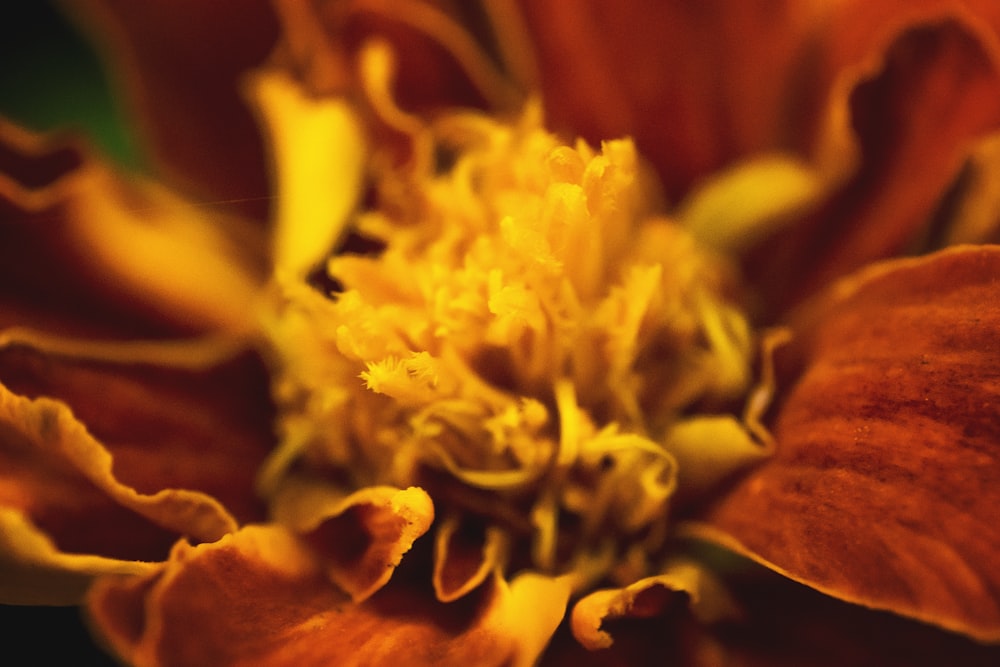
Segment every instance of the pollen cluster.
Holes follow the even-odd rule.
[[[340,288],[328,295],[302,282],[280,285],[279,303],[268,325],[280,373],[276,386],[282,442],[261,482],[266,492],[293,469],[307,469],[347,491],[374,485],[421,486],[429,491],[439,516],[474,518],[502,536],[510,563],[556,573],[570,568],[585,557],[607,569],[660,547],[677,479],[677,463],[664,442],[675,423],[696,412],[746,393],[751,342],[746,322],[729,300],[730,271],[724,262],[702,249],[679,225],[657,212],[659,198],[649,185],[630,139],[605,142],[598,150],[581,141],[570,147],[542,128],[538,111],[530,109],[513,124],[471,113],[451,114],[434,125],[435,166],[385,170],[377,176],[377,204],[356,219],[355,232],[378,243],[380,252],[367,255],[338,254],[328,261],[327,272]]]

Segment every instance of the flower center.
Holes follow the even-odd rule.
[[[518,122],[507,125],[473,113],[451,114],[434,127],[439,166],[425,170],[386,170],[379,181],[378,206],[359,217],[356,230],[384,248],[376,255],[339,255],[329,260],[328,273],[343,288],[328,296],[303,284],[284,286],[272,333],[281,372],[275,388],[282,411],[283,457],[290,451],[349,490],[377,484],[425,487],[440,512],[480,518],[510,535],[527,567],[563,572],[583,554],[612,552],[611,563],[661,547],[678,465],[667,444],[672,428],[698,411],[723,404],[746,393],[751,342],[746,320],[725,297],[732,281],[728,265],[703,249],[676,222],[655,213],[657,198],[645,179],[631,140],[608,141],[598,151],[581,141],[570,147],[542,128],[537,110],[529,109]]]

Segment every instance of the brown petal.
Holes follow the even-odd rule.
[[[139,667],[259,665],[269,667],[300,665],[531,665],[561,618],[568,592],[563,582],[528,574],[509,585],[498,579],[481,595],[448,605],[437,603],[428,587],[409,587],[392,584],[364,603],[356,604],[326,581],[321,565],[312,559],[311,552],[281,527],[255,525],[215,543],[193,547],[180,543],[161,574],[144,580],[107,578],[94,587],[88,603],[94,624],[123,659]]]
[[[0,480],[0,553],[0,601],[5,605],[61,605],[78,604],[94,578],[103,575],[145,574],[156,569],[153,563],[92,554],[65,553],[20,510],[8,508],[10,490],[4,480]],[[119,523],[121,529],[128,530],[132,527],[127,518]],[[81,500],[84,504],[89,500],[84,496]]]
[[[761,151],[783,148],[803,148],[822,101],[816,66],[815,35],[827,10],[823,3],[712,0],[695,4],[678,1],[643,0],[628,3],[537,1],[521,2],[538,51],[543,97],[548,119],[557,130],[582,134],[593,142],[628,135],[634,137],[641,152],[655,164],[671,198],[676,201],[695,181],[737,158]]]
[[[450,33],[457,27],[461,33],[461,12],[438,0],[407,0],[403,2],[388,2],[384,0],[351,0],[347,2],[324,2],[304,4],[293,0],[281,0],[275,4],[284,27],[283,46],[290,63],[306,84],[319,94],[341,94],[359,85],[355,69],[357,53],[365,41],[375,39],[388,41],[398,56],[399,73],[395,92],[402,107],[413,112],[426,113],[446,107],[461,106],[482,106],[484,102],[454,51],[440,38],[442,29]],[[465,34],[460,39],[475,47],[475,35]]]
[[[3,438],[0,442],[0,486],[4,505],[20,510],[50,537],[61,551],[137,560],[161,560],[178,534],[201,540],[213,540],[236,527],[236,521],[259,518],[263,512],[252,493],[253,478],[270,445],[270,415],[266,379],[258,361],[245,357],[209,371],[187,371],[75,361],[14,347],[0,350],[0,381],[4,386]]]
[[[138,180],[127,181],[79,146],[30,134],[0,120],[0,326],[33,326],[61,333],[114,333],[115,337],[197,331],[221,328],[237,330],[249,327],[250,305],[256,297],[264,271],[262,231],[228,216],[211,216],[158,186]]]
[[[955,7],[933,12],[899,11],[896,17],[872,16],[873,26],[859,27],[868,12],[850,16],[854,3],[847,3],[837,31],[857,49],[867,45],[868,53],[856,55],[832,89],[828,115],[844,126],[836,145],[826,147],[826,160],[844,159],[845,152],[857,151],[858,170],[821,210],[790,232],[769,239],[754,253],[750,274],[771,302],[772,314],[798,301],[825,284],[873,261],[912,251],[923,242],[938,210],[976,142],[1000,128],[1000,41],[975,18]],[[857,146],[845,143],[848,127]],[[830,59],[848,59],[848,55],[834,54]]]
[[[214,202],[219,201],[234,210],[262,219],[268,209],[268,191],[262,148],[254,121],[240,96],[239,81],[243,74],[263,62],[277,39],[277,21],[268,2],[263,0],[204,3],[196,0],[133,3],[119,0],[92,0],[74,8],[94,37],[94,43],[104,50],[113,73],[124,84],[137,124],[164,173],[195,196]]]
[[[818,311],[811,328],[802,330],[796,346],[806,363],[804,374],[780,408],[775,429],[777,453],[724,497],[705,518],[708,524],[693,531],[749,555],[788,576],[841,599],[906,615],[984,640],[1000,642],[1000,502],[996,480],[1000,478],[1000,422],[995,414],[1000,396],[1000,351],[996,335],[1000,322],[1000,247],[962,247],[920,259],[886,263],[841,284]]]

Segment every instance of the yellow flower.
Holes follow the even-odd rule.
[[[211,212],[149,182],[125,182],[97,161],[3,125],[2,203],[16,214],[0,226],[4,278],[15,287],[0,304],[0,595],[17,602],[85,603],[97,633],[122,660],[134,665],[633,663],[672,659],[696,664],[849,661],[992,660],[1000,637],[999,540],[989,521],[996,503],[997,283],[1000,248],[970,245],[873,265],[809,297],[820,284],[896,252],[932,212],[938,224],[927,235],[949,241],[991,239],[993,137],[1000,115],[986,93],[1000,89],[992,16],[929,3],[916,14],[879,2],[864,30],[836,42],[822,26],[854,25],[851,2],[784,6],[775,40],[745,48],[792,83],[797,54],[822,45],[816,79],[800,89],[749,78],[759,66],[697,38],[765,25],[763,2],[698,11],[676,4],[490,3],[458,15],[434,4],[358,2],[317,7],[276,2],[285,41],[242,85],[267,139],[276,199],[267,231],[240,215]],[[801,645],[796,635],[825,625],[855,636],[841,657]],[[920,150],[972,141],[966,160],[920,162]],[[792,94],[815,115],[782,127]],[[188,162],[186,138],[162,153],[174,167]],[[924,106],[898,130],[902,96]],[[750,86],[746,110],[729,108],[730,92]],[[202,185],[218,194],[238,183],[216,175]],[[143,42],[134,42],[138,62],[159,62]],[[858,641],[859,621],[885,634]],[[153,6],[115,10],[127,22]],[[38,275],[36,257],[49,259],[53,274]]]

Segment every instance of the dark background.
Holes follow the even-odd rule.
[[[97,55],[55,0],[6,0],[0,26],[0,115],[36,131],[69,130],[85,134],[98,150],[127,168],[140,168],[142,161],[120,107],[116,102]]]

